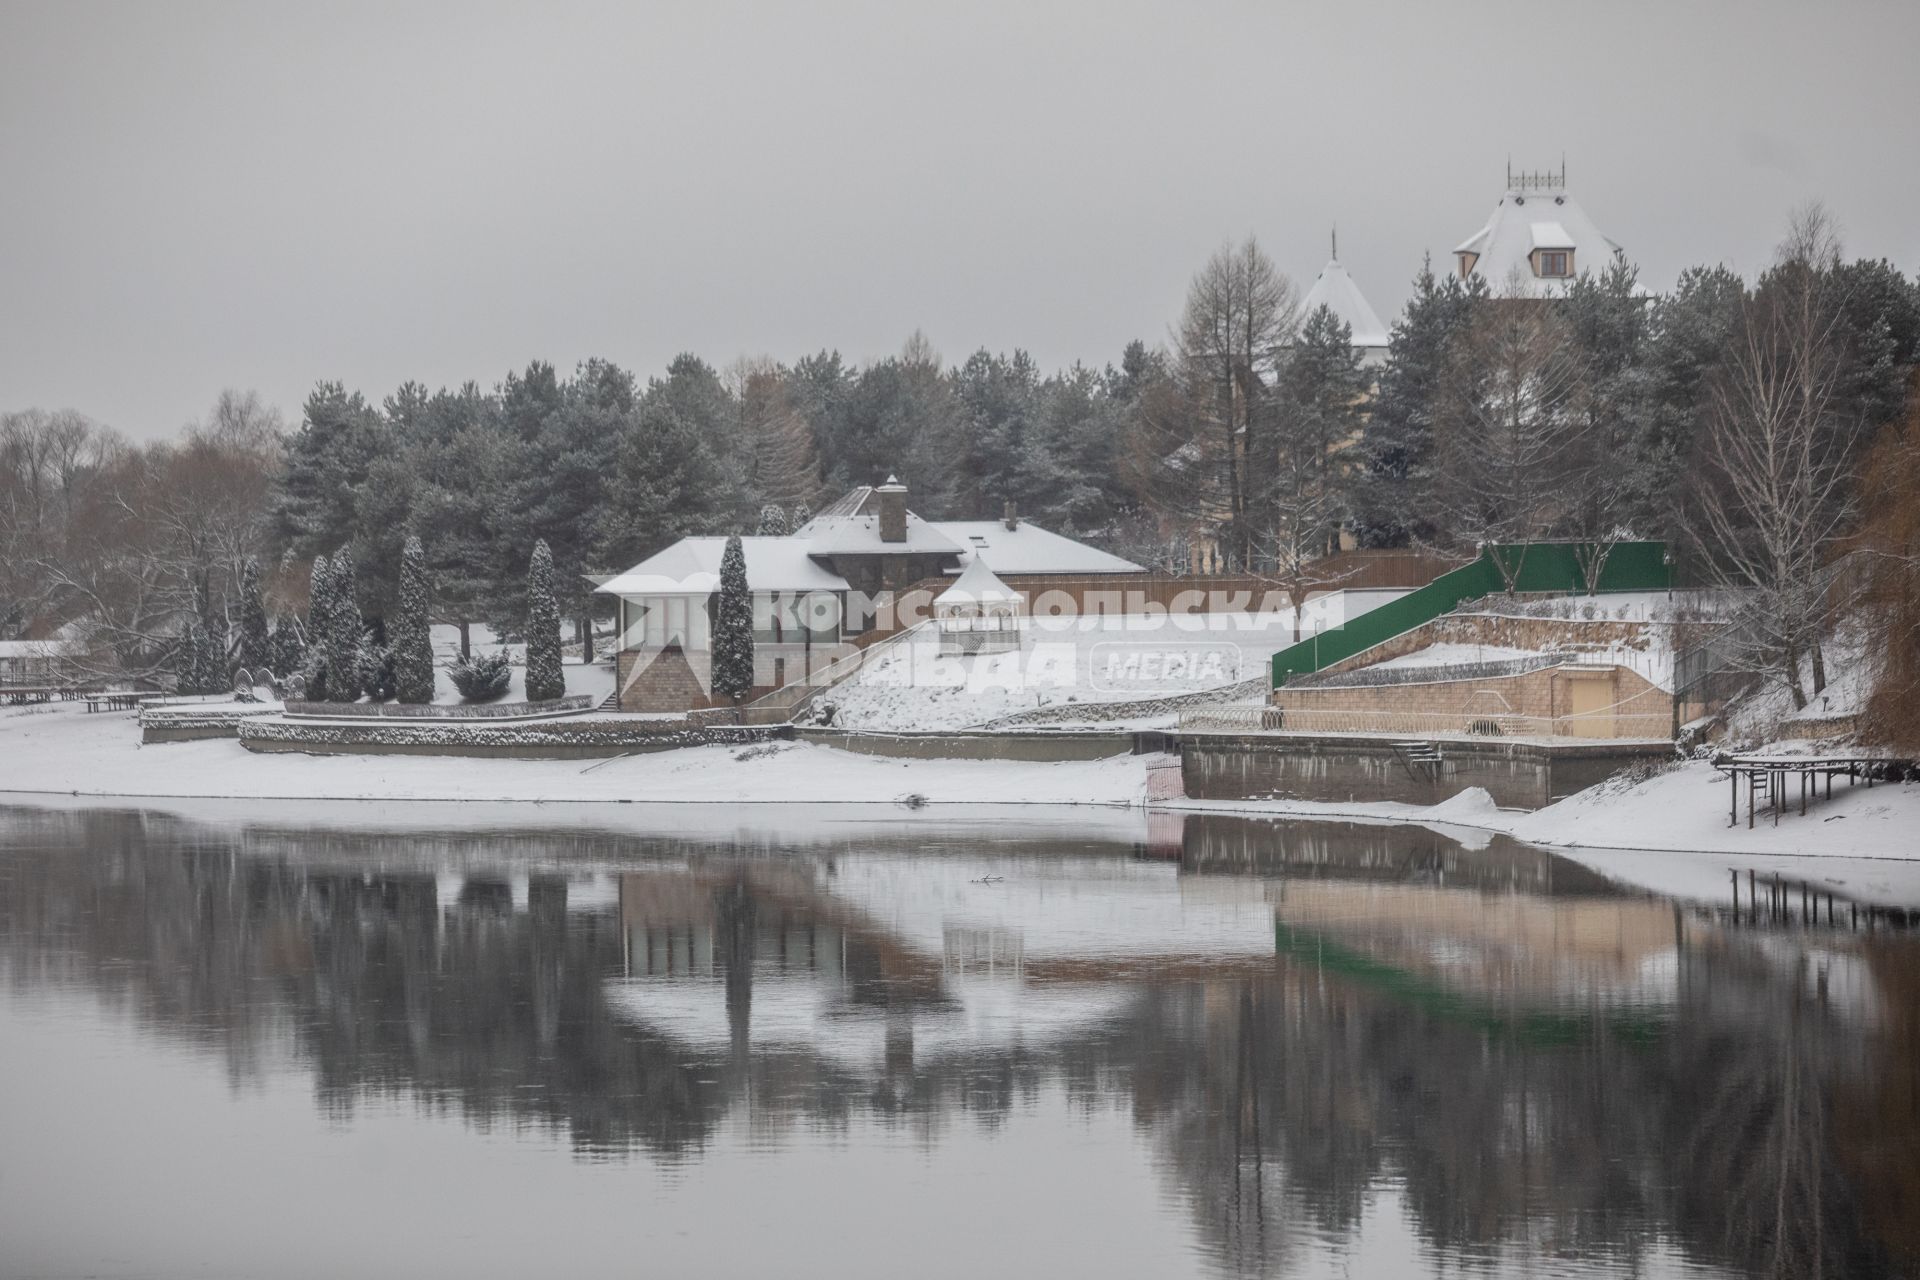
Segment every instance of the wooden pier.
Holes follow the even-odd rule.
[[[1792,803],[1787,794],[1790,780],[1798,779],[1798,812],[1804,817],[1810,800],[1831,799],[1834,777],[1845,776],[1850,787],[1863,780],[1870,789],[1877,776],[1883,778],[1904,776],[1914,768],[1911,762],[1884,757],[1857,754],[1822,756],[1733,756],[1714,761],[1714,767],[1728,776],[1730,787],[1730,827],[1739,825],[1739,792],[1742,781],[1746,782],[1748,828],[1754,827],[1756,813],[1764,807],[1777,827],[1780,816]],[[1824,797],[1820,791],[1824,780]]]

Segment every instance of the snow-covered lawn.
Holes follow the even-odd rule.
[[[79,703],[0,709],[0,792],[51,792],[85,795],[318,799],[690,802],[738,805],[744,802],[892,802],[917,795],[935,803],[1136,804],[1144,791],[1145,765],[1142,757],[1050,764],[1007,762],[887,759],[801,743],[772,743],[754,747],[703,747],[600,760],[553,761],[392,756],[255,754],[229,738],[142,747],[133,714],[86,714]]]
[[[940,637],[932,628],[895,645],[842,684],[822,694],[820,701],[835,705],[837,726],[878,731],[942,730],[975,726],[1017,713],[1060,704],[1132,701],[1217,688],[1265,674],[1272,654],[1294,643],[1291,613],[1241,614],[1127,615],[1029,619],[1018,652],[964,656],[940,654]]]

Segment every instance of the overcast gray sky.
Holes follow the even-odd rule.
[[[600,354],[649,377],[684,349],[721,364],[745,353],[788,359],[828,346],[857,361],[894,351],[916,326],[951,360],[979,346],[1029,349],[1045,366],[1113,360],[1130,337],[1162,341],[1192,272],[1223,239],[1253,232],[1304,289],[1325,259],[1328,225],[1338,222],[1342,257],[1384,318],[1398,311],[1424,251],[1441,256],[1480,225],[1502,189],[1505,169],[1568,164],[1571,190],[1659,289],[1693,261],[1761,266],[1794,204],[1824,198],[1854,252],[1920,268],[1920,118],[1915,103],[1920,4],[1446,4],[1421,0],[1336,4],[986,4],[366,5],[0,3],[0,408],[74,407],[139,438],[168,433],[204,413],[222,386],[256,387],[292,419],[315,380],[338,379],[378,399],[402,381],[491,383],[536,357],[566,368]]]

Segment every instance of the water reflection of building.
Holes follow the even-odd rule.
[[[1485,996],[1525,996],[1552,1001],[1578,995],[1588,998],[1673,1001],[1681,940],[1673,906],[1647,898],[1550,898],[1517,893],[1371,883],[1353,884],[1323,881],[1290,882],[1276,898],[1276,912],[1283,928],[1338,943],[1405,972]]]
[[[411,862],[392,846],[361,862],[337,835],[324,861],[249,856],[223,831],[126,815],[0,816],[0,951],[12,983],[53,975],[112,994],[164,1032],[226,1046],[238,1071],[263,1053],[291,1053],[312,1071],[321,1103],[344,1114],[364,1095],[414,1095],[441,1114],[548,1127],[584,1150],[693,1160],[735,1114],[763,1129],[865,1117],[935,1138],[955,1116],[1011,1118],[1048,1084],[1125,1107],[1193,1216],[1201,1245],[1225,1272],[1260,1275],[1354,1235],[1389,1187],[1427,1257],[1652,1272],[1677,1249],[1688,1264],[1867,1276],[1913,1266],[1912,1197],[1919,1182],[1914,946],[1900,940],[1843,937],[1765,942],[1688,919],[1660,1017],[1637,1019],[1560,985],[1585,972],[1602,989],[1674,943],[1672,910],[1506,848],[1471,851],[1415,833],[1288,833],[1280,880],[1212,855],[1258,844],[1252,830],[1198,823],[1185,866],[1142,861],[1131,850],[977,845],[922,867],[892,839],[750,859],[652,840],[609,880],[583,868],[496,871],[497,835]],[[1279,923],[1341,947],[1354,963],[1273,944]],[[708,1030],[688,1036],[659,1002],[685,994]],[[803,1018],[780,1013],[786,991],[814,1000]],[[1264,912],[1265,957],[1245,942]],[[1595,921],[1618,910],[1613,939]]]

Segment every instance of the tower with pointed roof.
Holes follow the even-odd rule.
[[[1337,230],[1331,238],[1331,256],[1302,301],[1299,314],[1303,319],[1323,305],[1351,329],[1351,345],[1360,356],[1362,366],[1370,368],[1385,362],[1391,335],[1337,256]]]
[[[1601,273],[1622,251],[1621,246],[1604,235],[1567,190],[1565,161],[1558,172],[1515,173],[1508,167],[1507,188],[1485,225],[1455,248],[1456,270],[1461,279],[1482,278],[1493,293],[1542,298],[1561,297],[1581,272]]]

